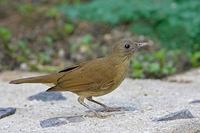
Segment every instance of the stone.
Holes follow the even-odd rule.
[[[53,101],[66,100],[66,98],[61,94],[63,93],[57,92],[40,92],[40,93],[33,95],[29,97],[28,96],[28,100],[32,101],[33,100],[42,101],[46,102],[44,101]]]
[[[51,127],[55,127],[63,125],[70,123],[76,123],[84,121],[84,120],[83,116],[79,115],[81,116],[76,115],[78,116],[63,117],[56,117],[47,119],[40,122],[40,126],[43,128]]]
[[[194,100],[190,102],[188,103],[190,104],[200,104],[200,100]]]
[[[182,110],[172,113],[169,114],[155,119],[152,121],[168,121],[180,119],[188,119],[195,118],[192,114],[188,109],[183,109],[185,110]]]
[[[10,107],[6,108],[0,108],[0,119],[1,119],[8,116],[12,115],[16,112],[16,108]]]

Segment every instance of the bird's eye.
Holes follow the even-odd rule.
[[[131,48],[130,47],[130,45],[129,44],[125,44],[124,48],[125,47],[127,49]]]

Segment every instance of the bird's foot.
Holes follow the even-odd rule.
[[[97,118],[104,119],[110,116],[111,115],[105,115],[97,113],[95,113],[95,115]]]
[[[111,115],[105,115],[95,112],[93,112],[93,115],[90,115],[88,114],[84,116],[89,117],[95,118],[94,117],[102,119],[104,119],[110,116]]]
[[[105,112],[110,112],[121,111],[123,109],[120,107],[107,107],[102,111]]]

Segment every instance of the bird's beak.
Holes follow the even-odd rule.
[[[137,42],[137,47],[139,48],[147,46],[149,44],[146,42]]]

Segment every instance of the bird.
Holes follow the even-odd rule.
[[[93,112],[96,117],[101,118],[105,117],[103,115],[98,113],[95,109],[91,108],[88,104],[85,103],[85,99],[101,106],[107,111],[112,111],[117,110],[117,108],[113,108],[106,105],[93,99],[93,97],[103,96],[111,92],[117,88],[122,82],[125,78],[127,74],[132,55],[142,47],[147,45],[147,43],[139,41],[134,41],[130,39],[123,39],[113,45],[112,51],[108,55],[104,57],[98,58],[88,61],[83,62],[76,65],[73,65],[62,70],[56,73],[49,74],[41,76],[32,77],[14,80],[9,83],[13,84],[32,83],[53,84],[53,87],[49,88],[46,92],[59,91],[68,91],[74,93],[78,95],[78,102]]]

